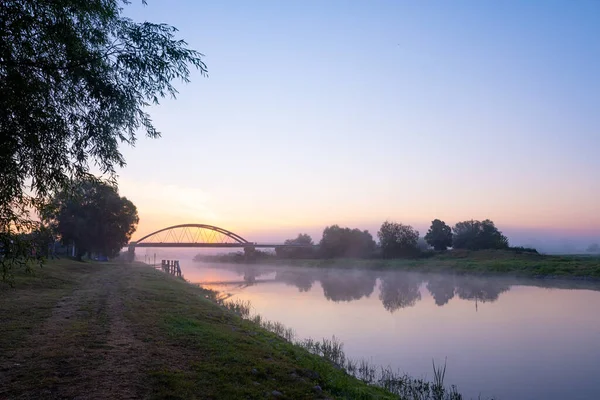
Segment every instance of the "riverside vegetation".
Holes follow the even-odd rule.
[[[324,398],[373,399],[398,399],[400,394],[410,399],[461,399],[455,389],[443,389],[444,368],[435,367],[434,383],[399,376],[384,368],[380,372],[362,362],[348,361],[338,340],[296,341],[291,331],[280,324],[267,322],[255,316],[249,321],[209,300],[214,294],[140,264],[101,263],[82,263],[69,260],[55,260],[29,273],[15,272],[14,287],[0,283],[0,398],[73,398],[85,393],[89,399],[120,397],[163,399],[195,399],[280,398],[301,399]],[[247,315],[247,305],[234,303],[228,306],[239,314]]]
[[[421,257],[388,259],[378,258],[333,258],[329,259],[321,258],[281,258],[274,254],[260,252],[256,262],[263,264],[314,267],[380,269],[393,269],[424,272],[443,272],[463,274],[488,275],[505,275],[519,277],[574,279],[581,279],[600,280],[600,255],[547,255],[510,250],[450,250],[440,253],[432,253]],[[247,261],[242,253],[231,253],[211,256],[200,255],[195,258],[196,261],[236,263],[243,263]]]
[[[370,232],[333,225],[325,228],[320,242],[316,245],[308,234],[300,234],[294,239],[289,239],[273,253],[255,250],[252,262],[323,267],[354,268],[397,269],[427,272],[444,272],[478,274],[500,274],[527,277],[600,279],[600,254],[592,253],[585,255],[542,255],[534,248],[510,246],[508,240],[491,220],[478,221],[474,220],[459,222],[452,228],[439,219],[435,219],[424,238],[419,238],[419,232],[409,225],[387,221],[382,224],[377,234],[379,242],[375,242]],[[242,263],[250,261],[243,252],[216,255],[197,255],[195,261]]]
[[[346,373],[371,386],[380,387],[402,399],[411,400],[458,400],[463,398],[454,385],[447,388],[444,384],[446,369],[446,361],[443,366],[436,366],[432,359],[433,377],[433,382],[422,379],[416,379],[389,367],[376,366],[364,359],[357,360],[347,357],[343,349],[343,344],[334,336],[330,339],[315,340],[311,338],[301,339],[297,338],[294,330],[286,327],[280,323],[263,319],[259,314],[252,314],[251,302],[238,300],[230,301],[223,301],[219,299],[218,292],[209,291],[214,301],[238,315],[275,334],[298,347],[321,357]],[[350,398],[360,398],[360,393],[356,393]]]

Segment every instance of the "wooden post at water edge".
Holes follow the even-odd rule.
[[[179,260],[162,260],[161,263],[161,270],[166,273],[179,277],[182,277],[182,274],[179,262]]]

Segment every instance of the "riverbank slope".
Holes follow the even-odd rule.
[[[0,282],[0,398],[48,399],[69,398],[235,399],[276,398],[288,399],[343,398],[385,399],[394,397],[381,389],[369,386],[347,375],[324,360],[297,347],[218,306],[205,298],[205,291],[145,266],[110,263],[81,263],[68,260],[51,261],[41,269],[35,268],[32,274],[16,274],[14,289]]]
[[[423,272],[450,273],[484,275],[499,275],[521,277],[600,280],[600,256],[570,255],[549,255],[501,250],[483,250],[479,251],[453,250],[424,257],[416,258],[382,259],[281,259],[274,257],[261,259],[255,262],[262,264],[314,267],[384,269],[392,269]],[[221,262],[235,262],[239,260],[227,255],[220,255],[208,260],[205,256],[204,261]]]

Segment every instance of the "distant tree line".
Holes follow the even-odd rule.
[[[276,255],[281,258],[298,259],[314,258],[317,255],[315,249],[311,246],[314,246],[314,243],[310,235],[301,233],[294,239],[288,239],[283,244],[291,247],[279,247],[275,249]]]
[[[536,252],[536,249],[518,248],[510,248],[508,238],[495,226],[494,222],[488,219],[482,221],[472,220],[458,222],[452,228],[440,219],[434,219],[424,238],[420,237],[419,231],[409,225],[390,221],[383,222],[377,234],[379,243],[375,242],[372,235],[366,230],[353,229],[336,225],[326,227],[318,247],[314,246],[312,238],[307,234],[299,234],[297,238],[288,240],[284,243],[291,246],[282,248],[276,250],[278,257],[285,258],[362,258],[381,257],[385,258],[416,257],[437,252],[443,252],[450,248],[467,250],[510,249],[521,252]]]
[[[366,230],[362,231],[358,229],[343,228],[337,225],[332,225],[324,229],[322,238],[320,242],[319,253],[321,257],[326,258],[346,257],[351,258],[366,258],[373,254],[376,248],[376,244],[371,234]]]

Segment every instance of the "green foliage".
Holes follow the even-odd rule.
[[[452,231],[450,227],[444,222],[438,219],[434,219],[425,237],[426,242],[431,246],[437,251],[445,251],[448,247],[452,247]]]
[[[418,238],[417,247],[421,253],[426,254],[424,253],[428,253],[431,251],[431,247],[423,237]]]
[[[30,267],[36,263],[41,265],[45,260],[48,254],[50,244],[54,241],[51,233],[47,228],[38,223],[31,223],[32,229],[29,233],[12,234],[8,233],[0,232],[0,267],[1,281],[13,283],[13,269],[20,268],[30,272]]]
[[[300,233],[302,234],[298,234],[297,238],[293,239],[289,239],[284,242],[284,244],[289,245],[309,245],[309,246],[314,244],[312,239],[309,234],[304,234]]]
[[[281,258],[292,259],[297,259],[312,258],[316,256],[316,250],[311,246],[314,246],[314,243],[310,235],[301,233],[294,239],[289,239],[284,242],[284,244],[290,247],[279,247],[275,249],[277,256]],[[291,247],[292,246],[304,246],[302,247]]]
[[[526,253],[539,254],[537,250],[534,248],[525,247],[521,246],[512,246],[507,249],[519,254],[524,253]]]
[[[471,220],[457,223],[453,229],[453,248],[458,249],[478,250],[489,249],[506,249],[509,247],[508,240],[495,226],[491,220],[487,219],[483,221]]]
[[[370,257],[373,253],[376,245],[371,234],[367,230],[363,231],[358,229],[342,228],[337,225],[332,225],[324,229],[323,236],[320,242],[320,254],[325,258],[349,257],[352,258],[363,258]]]
[[[129,241],[137,226],[139,220],[136,207],[133,203],[124,197],[120,197],[116,189],[111,185],[95,180],[83,180],[75,183],[72,188],[59,192],[43,212],[43,218],[60,238],[63,243],[75,243],[79,260],[86,253],[97,253],[111,257],[116,256],[119,252]]]
[[[150,137],[160,136],[144,108],[166,96],[174,97],[177,92],[173,84],[177,79],[187,83],[190,75],[189,66],[195,67],[204,75],[207,70],[200,53],[188,48],[187,43],[175,37],[176,29],[168,25],[149,22],[137,23],[123,16],[122,2],[118,0],[5,0],[0,4],[0,241],[9,242],[21,234],[32,232],[36,227],[29,213],[45,204],[53,194],[63,189],[72,178],[83,178],[89,171],[89,162],[97,165],[104,174],[114,179],[115,167],[124,167],[125,161],[118,148],[122,142],[133,144],[139,131],[143,131]]]
[[[219,254],[198,254],[192,259],[197,262],[211,262],[234,263],[239,264],[246,263],[267,262],[276,258],[275,254],[269,251],[255,249],[251,254],[250,258],[244,251],[231,252]]]
[[[378,232],[378,236],[383,257],[386,258],[391,258],[405,256],[415,256],[419,251],[418,247],[419,236],[419,232],[409,225],[387,221],[385,221],[381,226]]]

